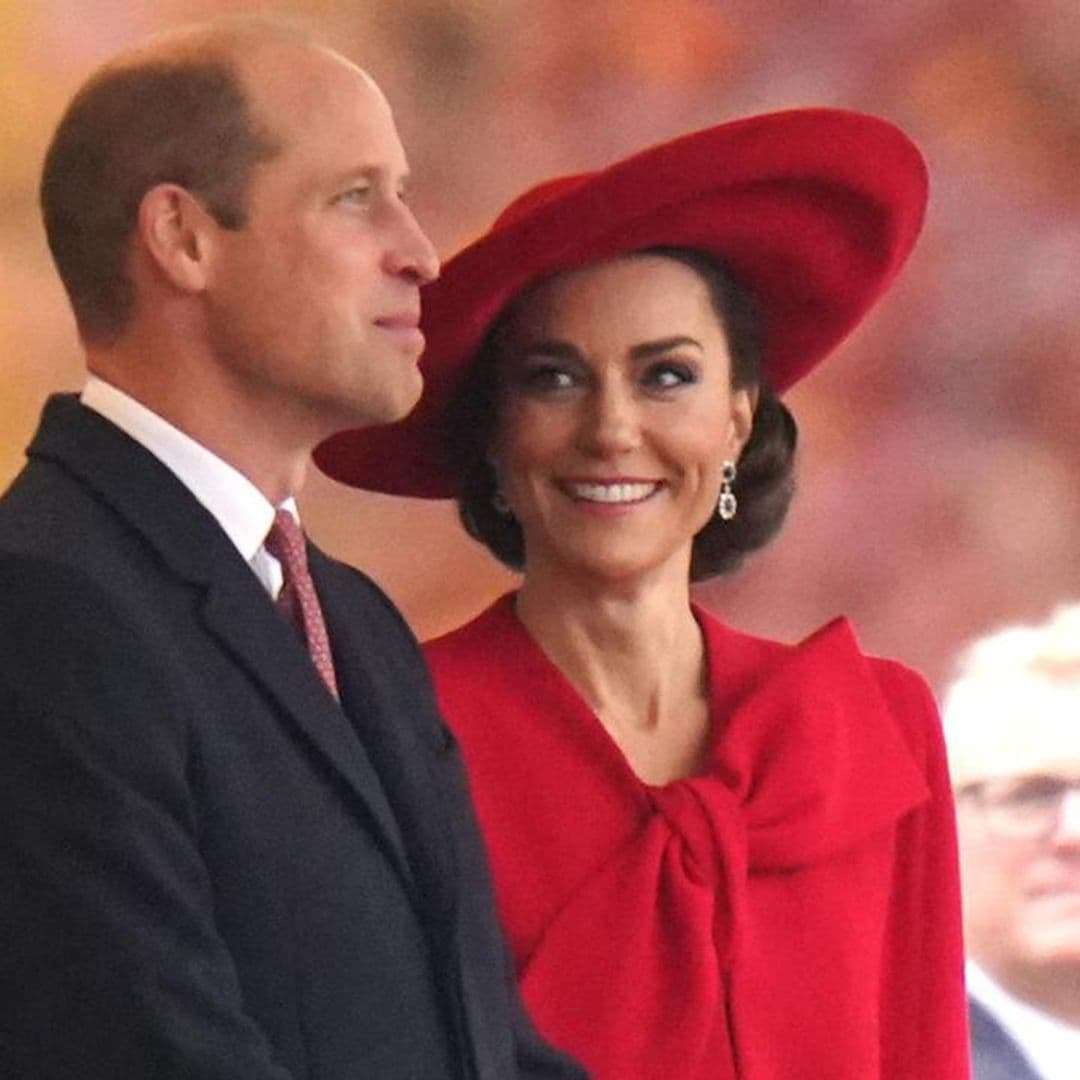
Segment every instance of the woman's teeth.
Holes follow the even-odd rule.
[[[608,503],[627,503],[636,502],[646,498],[659,488],[659,484],[654,482],[642,483],[621,482],[608,484],[596,483],[574,483],[567,485],[570,494],[575,498],[593,502]]]

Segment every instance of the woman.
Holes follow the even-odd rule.
[[[777,394],[807,372],[848,333],[892,280],[915,241],[926,202],[925,172],[919,153],[897,129],[870,117],[821,109],[752,118],[681,138],[593,174],[550,182],[518,199],[480,240],[454,258],[425,295],[426,387],[418,412],[394,429],[339,435],[318,454],[329,474],[359,486],[423,496],[457,495],[466,528],[524,576],[519,591],[427,649],[442,706],[465,757],[525,998],[541,1031],[579,1057],[598,1080],[853,1080],[967,1077],[953,820],[935,707],[921,680],[897,664],[864,657],[845,621],[830,624],[796,647],[743,636],[690,602],[690,582],[731,569],[778,530],[790,497],[796,426]]]

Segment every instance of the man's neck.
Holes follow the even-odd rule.
[[[287,430],[285,424],[276,422],[273,408],[262,408],[220,376],[213,375],[214,369],[195,369],[195,374],[177,375],[182,369],[177,365],[170,366],[169,358],[154,355],[153,362],[135,362],[108,351],[88,351],[87,365],[91,373],[130,396],[242,474],[275,506],[297,493],[303,485],[314,437]]]
[[[1014,966],[998,967],[982,964],[984,972],[1009,996],[1061,1022],[1080,1029],[1080,963],[1074,962],[1055,965],[1040,965],[1034,968]]]

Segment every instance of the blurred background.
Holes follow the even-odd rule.
[[[51,131],[74,88],[97,63],[135,38],[180,22],[243,9],[295,16],[372,72],[392,101],[414,173],[413,207],[444,256],[478,235],[510,197],[546,176],[596,167],[647,144],[747,113],[818,103],[867,110],[898,121],[921,145],[931,164],[932,202],[924,238],[898,285],[871,318],[822,369],[787,397],[803,430],[799,493],[782,538],[730,578],[700,587],[699,599],[738,627],[786,639],[798,639],[838,612],[852,615],[864,647],[899,657],[923,671],[939,689],[962,642],[1001,622],[1040,617],[1057,601],[1080,596],[1080,5],[1073,0],[815,0],[318,0],[260,5],[193,0],[0,0],[0,488],[16,473],[46,393],[81,387],[82,368],[71,316],[50,263],[36,209],[36,174]],[[359,494],[314,476],[302,501],[307,528],[325,547],[370,572],[396,600],[422,637],[461,623],[514,581],[459,530],[452,505]]]

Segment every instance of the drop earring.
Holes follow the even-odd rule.
[[[732,489],[737,473],[735,462],[729,459],[724,461],[722,465],[722,483],[716,511],[718,517],[725,522],[729,522],[736,516],[737,508],[737,499]]]

